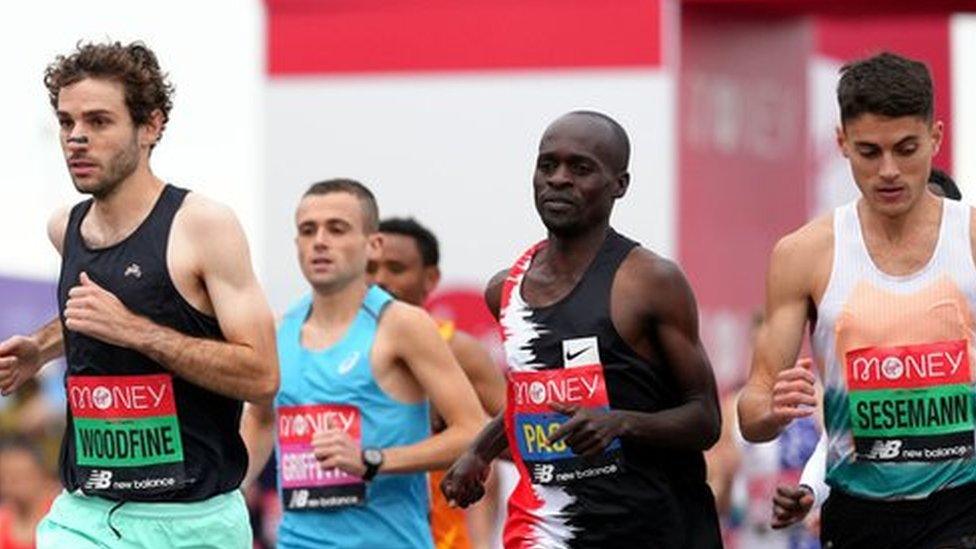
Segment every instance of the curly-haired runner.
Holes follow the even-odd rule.
[[[61,144],[75,189],[91,198],[52,216],[48,226],[49,238],[62,256],[58,295],[60,315],[30,337],[16,336],[0,343],[0,389],[5,394],[15,390],[49,360],[64,353],[67,363],[67,431],[62,443],[60,477],[65,490],[38,529],[39,548],[169,547],[250,548],[251,532],[243,499],[238,490],[248,459],[238,431],[243,401],[269,402],[278,388],[278,374],[272,315],[253,273],[244,235],[233,213],[224,206],[159,180],[150,170],[149,158],[169,118],[172,90],[152,51],[141,43],[80,44],[72,54],[59,57],[46,70],[44,81],[59,123]]]

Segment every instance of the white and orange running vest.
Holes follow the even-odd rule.
[[[920,499],[938,491],[976,481],[974,456],[973,311],[976,304],[976,272],[971,245],[970,227],[971,207],[944,199],[938,241],[927,265],[910,275],[894,276],[881,271],[871,259],[863,237],[855,201],[836,210],[834,216],[834,256],[830,280],[819,305],[813,339],[813,353],[825,377],[824,416],[829,439],[826,480],[833,488],[858,497],[885,500]]]

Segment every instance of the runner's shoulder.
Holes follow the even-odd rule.
[[[222,234],[211,232],[232,229],[240,230],[240,225],[234,212],[230,207],[197,192],[190,192],[186,196],[177,214],[177,218],[182,225],[193,234]]]
[[[386,330],[392,335],[398,337],[406,337],[426,331],[437,334],[437,326],[433,319],[424,309],[399,300],[391,300],[383,310],[379,324],[379,329]]]
[[[976,249],[976,207],[968,206],[970,217],[970,230],[971,240],[973,243],[973,248]]]
[[[616,279],[623,281],[634,281],[647,289],[658,288],[663,284],[667,286],[685,281],[685,276],[679,265],[674,261],[641,246],[635,246],[628,254],[621,264]]]
[[[489,310],[497,319],[499,315],[502,290],[506,279],[509,273],[509,269],[504,269],[497,272],[489,281],[486,286],[484,293],[485,302]]]
[[[635,246],[623,260],[613,282],[613,293],[624,298],[628,302],[632,301],[648,307],[653,311],[657,311],[663,306],[670,308],[679,303],[694,301],[692,290],[683,271],[676,262],[641,246]]]
[[[829,258],[832,252],[833,244],[833,212],[815,218],[796,230],[780,238],[772,250],[772,262],[788,264],[803,267]]]
[[[63,205],[54,211],[50,217],[47,224],[47,232],[49,240],[59,253],[63,253],[63,246],[66,234],[70,214],[72,207],[67,205]]]

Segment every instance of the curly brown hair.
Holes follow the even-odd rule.
[[[162,125],[160,129],[160,138],[169,118],[174,88],[168,81],[168,75],[161,71],[156,55],[144,43],[137,41],[124,45],[118,41],[107,43],[78,43],[74,52],[67,56],[61,54],[45,69],[44,80],[52,107],[56,110],[58,106],[58,97],[61,89],[89,77],[115,80],[123,85],[126,105],[132,120],[137,125],[145,124],[155,110],[162,112]]]

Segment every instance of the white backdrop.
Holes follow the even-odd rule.
[[[313,181],[342,176],[361,180],[376,193],[382,215],[414,215],[437,234],[442,244],[442,267],[447,283],[482,285],[492,274],[509,265],[524,248],[546,235],[532,204],[531,180],[539,138],[550,121],[568,110],[590,108],[604,111],[617,119],[629,131],[632,142],[632,183],[628,195],[617,205],[613,225],[658,252],[669,255],[674,248],[674,199],[673,78],[660,70],[528,71],[474,74],[309,78],[275,78],[270,82],[267,113],[266,272],[271,303],[279,311],[305,287],[295,261],[293,212],[300,195]]]

